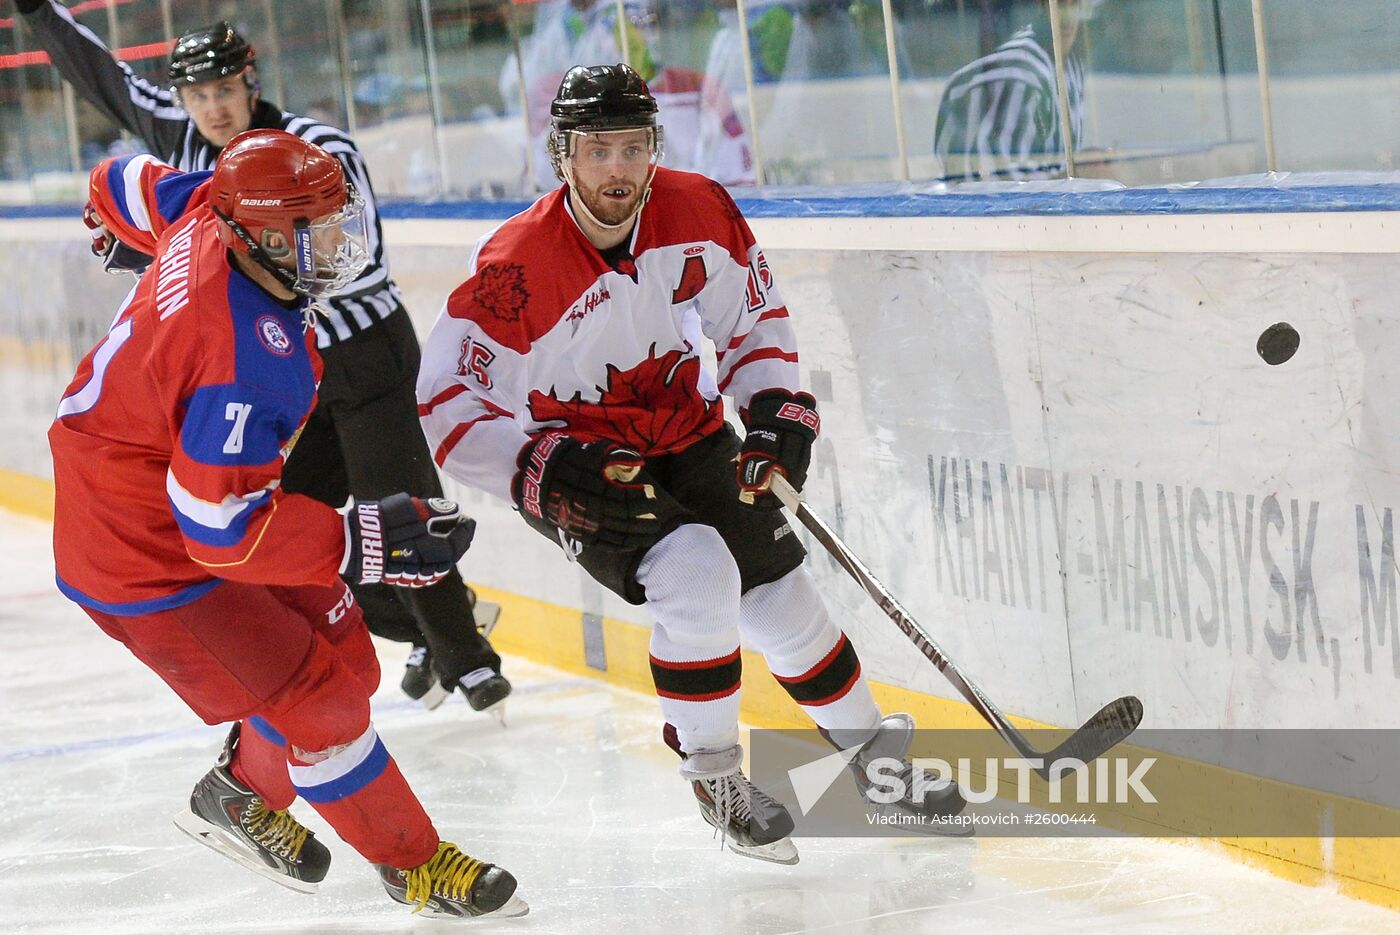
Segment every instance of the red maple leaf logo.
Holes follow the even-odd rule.
[[[487,265],[476,277],[478,281],[472,293],[472,302],[502,321],[509,322],[518,321],[529,300],[529,294],[525,287],[523,268],[520,264],[509,263]]]
[[[730,221],[736,223],[742,221],[742,215],[732,196],[724,186],[713,180],[709,180],[708,183],[711,190],[719,202],[721,209]]]
[[[596,402],[583,400],[580,392],[563,401],[551,392],[530,391],[528,403],[533,419],[539,423],[562,422],[567,433],[584,441],[606,439],[633,449],[647,457],[679,451],[713,432],[723,420],[723,407],[718,401],[707,401],[698,391],[700,359],[690,354],[690,348],[670,350],[658,358],[653,344],[646,359],[626,372],[608,363],[606,387],[599,387],[600,397]]]

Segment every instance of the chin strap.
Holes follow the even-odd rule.
[[[245,246],[251,259],[272,275],[287,289],[298,295],[304,295],[298,288],[300,281],[296,273],[278,265],[241,224],[217,208],[212,208],[214,214],[227,225]]]

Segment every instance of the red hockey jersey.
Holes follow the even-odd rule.
[[[334,584],[345,550],[344,520],[336,511],[305,496],[283,494],[278,488],[282,465],[313,405],[321,366],[312,335],[303,333],[303,310],[279,303],[229,264],[211,209],[204,205],[169,223],[156,246],[156,260],[127,299],[108,334],[82,361],[60,404],[49,434],[56,485],[54,537],[59,590],[80,604],[118,615],[144,614],[189,603],[225,579],[278,584]],[[131,208],[139,203],[156,215],[158,171],[150,173],[140,194],[126,190],[127,207],[105,206],[150,229]],[[140,166],[130,180],[142,186]]]
[[[438,464],[457,479],[507,499],[517,456],[529,433],[556,427],[584,440],[609,439],[651,456],[679,451],[721,427],[724,417],[719,394],[728,393],[742,410],[755,392],[769,388],[799,389],[795,335],[765,259],[736,205],[722,186],[702,176],[659,168],[624,258],[611,267],[575,224],[563,189],[551,193],[480,240],[469,264],[469,279],[452,293],[427,339],[418,386],[422,422]],[[703,368],[700,355],[702,334],[716,344],[718,372]]]

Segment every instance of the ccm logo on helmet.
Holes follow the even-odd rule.
[[[279,206],[283,203],[281,199],[257,199],[245,198],[240,200],[241,206],[272,207]]]

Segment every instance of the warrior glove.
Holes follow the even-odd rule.
[[[400,492],[383,500],[354,502],[345,517],[347,549],[340,573],[358,584],[382,583],[400,587],[419,588],[435,584],[447,575],[470,546],[476,522],[464,516],[456,503],[442,498],[422,500]]]
[[[645,461],[638,452],[602,440],[585,443],[557,431],[536,434],[521,450],[512,484],[512,497],[518,508],[530,517],[545,521],[582,546],[598,545],[621,550],[650,547],[666,533],[668,521],[683,511],[664,490],[659,490],[644,468]]]
[[[779,509],[782,503],[769,490],[774,471],[782,473],[795,489],[801,490],[805,482],[813,444],[821,427],[814,397],[805,392],[793,393],[780,389],[770,389],[757,393],[751,398],[748,409],[742,413],[746,434],[736,463],[741,501],[762,509]]]

